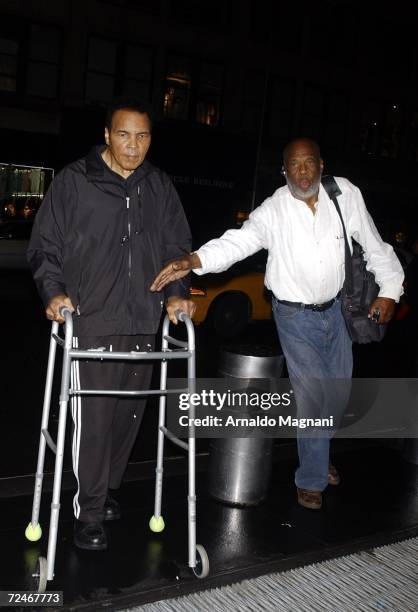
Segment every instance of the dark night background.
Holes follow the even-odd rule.
[[[417,224],[416,201],[416,173],[418,154],[417,48],[414,22],[403,3],[338,0],[303,2],[213,0],[210,4],[199,0],[78,0],[0,1],[0,161],[52,167],[56,170],[87,152],[92,144],[102,142],[104,106],[114,95],[136,95],[151,101],[157,119],[150,159],[174,176],[198,240],[201,233],[216,234],[231,222],[234,210],[251,207],[257,147],[261,135],[254,204],[258,204],[280,184],[280,157],[283,146],[292,136],[307,135],[319,140],[328,173],[345,176],[360,187],[382,233],[389,239],[401,228],[411,241]],[[206,187],[192,185],[195,178],[210,180]]]
[[[418,49],[415,20],[410,15],[409,3],[338,0],[299,1],[255,0],[0,0],[0,164],[21,164],[59,169],[87,153],[91,146],[103,142],[105,107],[114,96],[137,96],[151,103],[155,120],[149,159],[171,175],[190,221],[196,247],[235,224],[237,211],[249,211],[284,182],[280,174],[282,148],[292,138],[305,135],[319,141],[327,173],[346,177],[362,190],[368,208],[385,240],[407,254],[418,234],[417,191],[418,145]],[[35,472],[49,328],[28,271],[0,270],[0,275],[1,402],[2,438],[0,445],[0,497],[32,491],[33,478],[18,480]],[[356,376],[414,376],[411,327],[401,320],[394,321],[383,344],[355,348],[355,372]],[[130,464],[143,465],[142,477],[153,475],[155,451],[155,411],[148,411]],[[203,329],[198,329],[198,376],[215,376],[220,343]],[[277,345],[277,337],[270,321],[249,328],[239,341]],[[399,520],[397,514],[365,520],[355,499],[350,512],[359,512],[360,535]],[[403,498],[401,481],[398,499],[405,499],[405,524],[416,524],[411,486]],[[352,515],[346,512],[330,538],[338,541]],[[0,199],[0,226],[9,221],[7,193]],[[66,488],[72,488],[70,455],[66,453]],[[285,517],[293,490],[278,504]],[[37,208],[32,199],[25,223],[29,226]],[[382,460],[385,465],[399,465],[391,459],[386,448]],[[167,451],[170,456],[183,455],[168,444]],[[19,206],[12,220],[24,220]],[[326,540],[319,526],[314,538]],[[57,411],[55,405],[51,427],[55,430]],[[47,471],[52,471],[52,457],[47,457]],[[380,460],[375,456],[372,462],[377,472]],[[290,477],[279,475],[291,489]],[[362,473],[361,452],[357,472]],[[204,440],[199,449],[208,450]],[[172,502],[178,493],[170,492]]]
[[[197,245],[234,224],[237,210],[248,210],[282,184],[280,173],[282,148],[290,138],[304,134],[319,141],[327,172],[347,177],[362,189],[368,206],[384,238],[395,245],[395,232],[403,232],[403,247],[408,247],[418,234],[416,180],[418,157],[418,127],[417,46],[413,23],[400,6],[387,2],[356,2],[341,0],[290,3],[261,1],[215,0],[209,5],[201,1],[171,0],[79,0],[15,2],[0,1],[0,162],[46,166],[58,170],[103,140],[103,125],[106,103],[116,95],[138,95],[151,103],[156,117],[150,159],[171,174],[183,201]],[[30,396],[30,403],[38,405],[42,390],[48,327],[28,273],[5,271],[1,279],[1,323],[5,343],[2,357],[4,394],[3,408],[10,419],[21,414],[23,388]],[[409,331],[394,325],[387,355],[375,346],[360,352],[357,363],[381,363],[363,375],[406,375],[401,356]],[[2,475],[29,471],[30,460],[3,463]],[[23,371],[30,375],[27,389],[20,385]],[[216,351],[208,371],[216,373]],[[1,213],[3,223],[8,219],[3,198]],[[265,338],[276,343],[275,332],[267,331]],[[27,423],[27,438],[33,438],[33,424]]]

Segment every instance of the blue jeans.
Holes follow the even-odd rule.
[[[352,344],[341,311],[341,303],[338,299],[330,308],[322,312],[306,309],[302,306],[290,306],[282,304],[273,297],[273,314],[296,400],[298,417],[314,416],[319,417],[334,416],[334,425],[337,425],[344,412],[350,395],[353,360],[352,355]],[[328,483],[329,448],[332,431],[320,435],[313,433],[311,437],[297,436],[299,466],[295,475],[296,487],[317,491],[323,491]]]

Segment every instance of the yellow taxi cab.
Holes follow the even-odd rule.
[[[266,255],[264,251],[236,264],[226,272],[217,274],[208,274],[200,277],[192,275],[191,297],[196,305],[196,312],[193,318],[195,324],[205,323],[219,336],[223,338],[231,338],[241,332],[251,320],[271,319],[271,303],[270,292],[264,287],[264,278]]]

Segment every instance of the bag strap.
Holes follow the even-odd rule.
[[[329,197],[333,202],[341,221],[343,230],[345,245],[345,288],[347,295],[351,296],[354,292],[354,284],[352,264],[352,258],[347,235],[345,225],[337,198],[337,196],[342,195],[341,191],[333,176],[329,175],[326,175],[321,178],[321,182]]]

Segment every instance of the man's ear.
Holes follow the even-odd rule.
[[[324,163],[322,159],[320,159],[320,169],[321,173],[323,172],[324,168]]]
[[[104,135],[106,144],[108,147],[110,143],[109,131],[107,127],[105,127]]]

